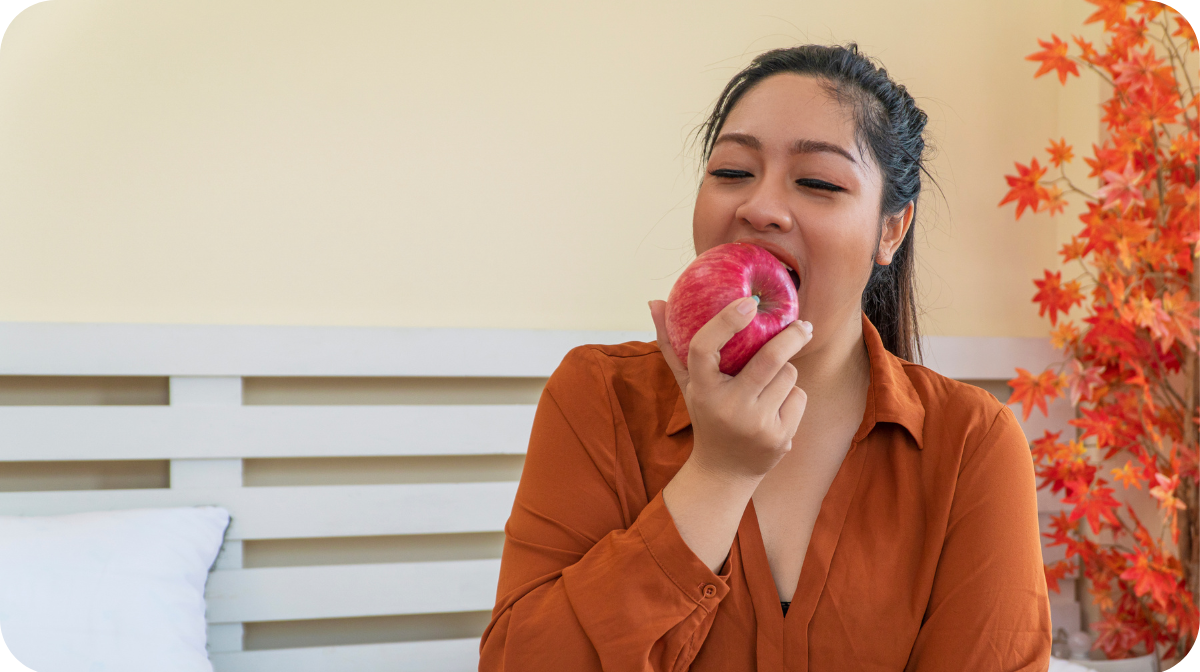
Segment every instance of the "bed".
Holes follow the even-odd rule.
[[[85,511],[211,505],[227,508],[232,519],[206,586],[207,649],[216,672],[329,670],[452,671],[476,669],[479,634],[494,601],[503,526],[508,515],[540,387],[569,349],[580,344],[653,339],[649,332],[328,327],[0,323],[0,477],[0,515],[42,516]],[[939,372],[1004,395],[1014,365],[1037,371],[1057,357],[1044,338],[926,338],[926,363]],[[1055,622],[1077,631],[1080,612],[1069,582],[1063,596],[1054,598]],[[1026,435],[1064,426],[1069,409],[1060,404],[1050,419],[1029,418]],[[1043,500],[1043,517],[1058,508]]]

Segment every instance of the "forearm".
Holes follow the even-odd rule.
[[[664,502],[682,539],[697,557],[714,572],[719,572],[727,557],[744,511],[760,480],[734,476],[707,468],[695,458],[693,453],[663,490]]]
[[[559,572],[551,572],[531,581],[517,574],[536,568],[545,550],[545,528],[538,541],[522,541],[548,520],[544,513],[526,517],[522,508],[516,508],[508,529],[496,608],[482,644],[481,670],[566,669],[583,671],[604,669],[674,671],[686,669],[711,626],[720,601],[728,592],[728,571],[715,575],[690,551],[676,531],[661,496],[653,498],[630,528],[614,530]]]

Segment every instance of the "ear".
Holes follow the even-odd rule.
[[[914,211],[914,204],[911,200],[906,205],[904,209],[897,213],[886,217],[883,223],[878,247],[875,258],[875,262],[881,265],[890,265],[893,256],[903,240],[912,222]]]

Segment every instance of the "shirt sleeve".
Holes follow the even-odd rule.
[[[1033,461],[1025,437],[1011,410],[1004,405],[973,452],[964,452],[942,548],[925,617],[905,672],[945,672],[964,670],[983,672],[1045,672],[1049,663],[1052,640],[1049,602],[1042,561]]]
[[[638,494],[626,491],[616,457],[618,433],[624,425],[601,367],[602,354],[579,347],[569,353],[547,383],[536,410],[525,464],[510,518],[507,522],[496,604],[481,643],[480,670],[518,672],[549,670],[597,671],[604,670],[654,671],[683,670],[689,666],[711,626],[719,602],[728,592],[729,561],[718,576],[694,554],[678,533],[659,492],[631,519],[630,503]]]

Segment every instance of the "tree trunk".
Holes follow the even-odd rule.
[[[1200,506],[1200,491],[1195,474],[1181,479],[1183,500],[1187,507],[1183,512],[1184,524],[1179,537],[1179,555],[1185,574],[1185,585],[1195,600],[1200,599]],[[1197,353],[1191,350],[1187,356],[1185,364],[1186,384],[1184,397],[1187,401],[1184,424],[1184,446],[1191,450],[1197,450],[1199,445],[1195,418],[1200,408],[1200,376]],[[1192,301],[1200,300],[1200,276],[1194,263],[1191,275],[1190,292]],[[1196,632],[1184,632],[1185,651],[1190,650],[1196,641]]]

